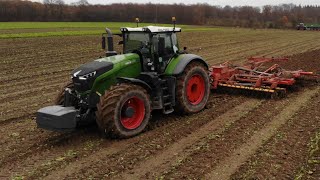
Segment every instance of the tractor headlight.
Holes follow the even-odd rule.
[[[96,71],[90,73],[80,76],[79,75],[79,80],[87,80],[87,79],[95,76],[96,75]]]

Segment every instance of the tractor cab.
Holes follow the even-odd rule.
[[[126,28],[122,28],[120,29],[122,33],[123,41],[120,43],[123,44],[123,50],[124,54],[129,53],[138,53],[141,59],[142,68],[144,72],[154,72],[163,73],[168,63],[171,58],[178,54],[179,48],[176,32],[181,32],[181,28],[168,27],[146,26],[148,27]]]

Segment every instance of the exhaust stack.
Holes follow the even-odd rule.
[[[114,52],[113,35],[110,29],[108,28],[106,28],[106,33],[103,33],[102,38],[102,49],[105,49],[106,47],[106,40],[104,34],[107,34],[107,40],[108,48],[106,52],[106,56],[108,57],[109,56],[117,55],[117,53],[115,50]]]

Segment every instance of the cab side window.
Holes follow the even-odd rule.
[[[172,43],[171,35],[170,34],[162,33],[157,35],[159,40],[159,52],[160,50],[159,55],[161,56],[165,56],[172,55],[174,52],[173,48]]]
[[[179,50],[179,47],[177,38],[176,33],[173,33],[171,36],[173,47],[174,54],[175,52],[176,54]]]

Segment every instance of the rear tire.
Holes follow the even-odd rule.
[[[64,99],[65,89],[68,88],[73,89],[74,87],[74,85],[72,81],[70,81],[68,82],[62,86],[54,101],[54,104],[57,105],[63,105],[64,103]]]
[[[150,98],[145,89],[139,86],[130,84],[120,84],[111,87],[104,95],[100,97],[100,101],[97,105],[96,120],[100,130],[107,135],[111,136],[113,138],[127,138],[135,136],[143,131],[146,127],[149,121],[151,112]]]
[[[182,74],[177,78],[176,99],[177,103],[176,107],[176,111],[185,114],[189,114],[198,112],[202,110],[206,105],[209,98],[210,92],[210,84],[207,69],[202,63],[196,62],[190,62],[184,70]]]

